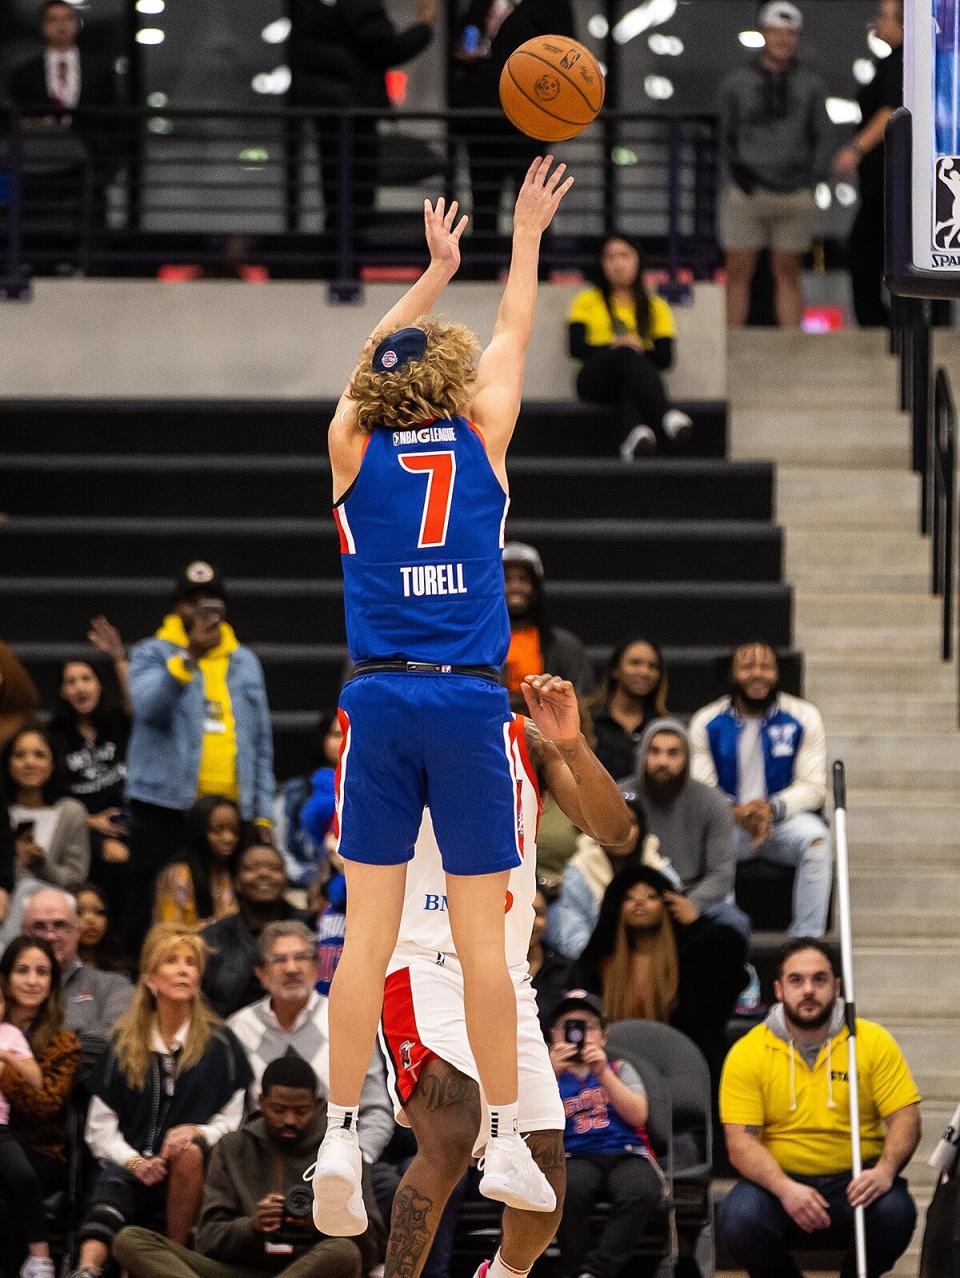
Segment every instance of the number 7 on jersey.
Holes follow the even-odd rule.
[[[408,473],[426,476],[426,487],[418,543],[418,548],[441,547],[445,544],[456,475],[456,456],[452,450],[399,454],[397,460]]]

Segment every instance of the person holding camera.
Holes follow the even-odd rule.
[[[131,651],[129,676],[133,723],[127,756],[127,796],[130,820],[130,863],[125,935],[126,949],[135,954],[149,925],[157,874],[185,842],[185,814],[197,798],[216,793],[237,802],[242,820],[257,823],[260,841],[270,842],[275,787],[270,716],[262,669],[255,653],[240,643],[228,622],[224,580],[208,562],[194,561],[177,577],[174,607],[154,636],[135,645]]]
[[[325,1107],[318,1100],[318,1080],[310,1065],[293,1051],[272,1061],[263,1072],[260,1110],[238,1130],[227,1134],[215,1145],[208,1173],[194,1252],[148,1229],[129,1227],[119,1233],[114,1244],[114,1255],[133,1278],[234,1278],[238,1274],[282,1274],[287,1278],[359,1278],[382,1258],[385,1230],[373,1196],[368,1169],[363,1173],[363,1191],[368,1218],[367,1232],[356,1238],[327,1238],[317,1233],[312,1222],[312,1189],[302,1178],[326,1129]]]
[[[569,1278],[618,1278],[634,1253],[645,1224],[665,1196],[665,1179],[655,1160],[645,1128],[649,1104],[640,1075],[628,1061],[608,1058],[606,1020],[600,998],[581,990],[573,990],[555,1008],[552,1015],[550,1056],[567,1118],[564,1135],[567,1183],[565,1206],[558,1230],[563,1275]],[[601,1199],[611,1204],[609,1218],[598,1233],[592,1223],[592,1211]]]

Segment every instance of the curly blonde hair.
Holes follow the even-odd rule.
[[[468,404],[476,384],[476,359],[481,346],[475,335],[462,324],[420,318],[415,323],[427,337],[426,351],[421,358],[404,364],[394,372],[374,373],[372,366],[373,354],[380,342],[390,334],[386,331],[375,333],[361,354],[351,387],[351,397],[356,403],[357,425],[367,435],[379,427],[403,429],[431,421],[460,415]]]

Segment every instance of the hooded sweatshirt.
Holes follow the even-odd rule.
[[[688,732],[682,723],[672,718],[660,718],[651,722],[642,733],[636,754],[636,774],[619,783],[628,800],[638,799],[643,807],[649,833],[658,837],[660,856],[674,871],[692,902],[700,909],[725,900],[734,888],[736,866],[734,826],[729,804],[718,790],[694,780],[689,775],[690,743]],[[682,787],[674,799],[665,805],[653,801],[646,792],[645,781],[647,758],[652,738],[661,731],[669,731],[682,739],[687,755],[687,773]]]
[[[828,1175],[851,1171],[851,1130],[849,1108],[848,1059],[849,1032],[844,1022],[844,1004],[838,998],[823,1043],[802,1049],[794,1040],[781,1003],[774,1006],[765,1021],[732,1046],[724,1065],[720,1091],[720,1110],[722,1122],[760,1128],[760,1141],[787,1174]],[[884,1118],[921,1099],[908,1067],[893,1037],[881,1025],[858,1018],[856,1022],[861,1148],[864,1166],[875,1165],[883,1151],[885,1137]]]

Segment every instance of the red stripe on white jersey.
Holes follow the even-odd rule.
[[[392,1084],[401,1105],[405,1105],[414,1091],[422,1068],[436,1054],[421,1042],[412,993],[410,971],[407,966],[390,974],[385,983],[381,1027],[382,1037],[387,1049],[387,1064],[388,1082]]]

